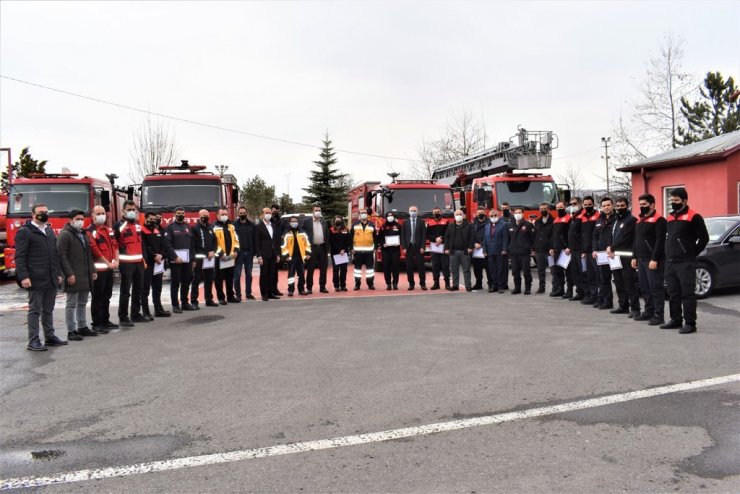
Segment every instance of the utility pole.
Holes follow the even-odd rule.
[[[216,165],[215,168],[219,173],[222,178],[224,174],[228,169],[228,165]]]
[[[611,194],[610,193],[609,176],[609,156],[608,152],[609,144],[611,137],[602,137],[601,140],[604,146],[605,151],[601,159],[605,159],[606,167],[606,183],[607,195]]]

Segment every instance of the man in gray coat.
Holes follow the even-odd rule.
[[[84,220],[84,212],[75,209],[70,212],[70,220],[64,227],[57,238],[57,247],[61,269],[64,275],[64,291],[67,295],[65,311],[65,316],[68,335],[68,340],[79,341],[86,336],[97,336],[98,333],[87,326],[86,313],[86,307],[93,282],[97,277],[90,245],[87,235],[83,232]]]
[[[20,286],[28,291],[29,299],[29,307],[27,319],[28,335],[28,350],[37,351],[46,351],[48,346],[57,346],[66,345],[67,341],[60,340],[54,333],[53,316],[57,288],[62,282],[56,246],[56,238],[52,229],[48,224],[48,207],[44,204],[35,204],[31,210],[32,219],[26,222],[18,231],[15,238],[16,246],[16,277]],[[45,344],[41,343],[39,335],[39,320],[43,325]]]

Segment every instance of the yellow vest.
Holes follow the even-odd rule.
[[[307,234],[301,231],[296,234],[298,242],[298,245],[302,260],[305,260],[306,255],[310,255],[311,253],[310,243]],[[292,256],[294,249],[294,240],[295,238],[292,231],[290,231],[284,235],[281,250],[283,256]]]
[[[215,254],[220,257],[225,254],[228,255],[234,255],[236,251],[240,248],[238,239],[233,224],[229,223],[228,226],[228,230],[232,240],[231,252],[226,253],[224,228],[217,224],[214,224],[213,229],[215,236],[217,247]]]
[[[373,251],[375,244],[375,225],[370,221],[368,221],[364,228],[361,222],[356,223],[353,227],[353,249],[356,251]]]

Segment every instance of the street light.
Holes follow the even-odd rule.
[[[223,176],[224,174],[228,169],[229,168],[228,165],[217,165],[216,164],[215,169],[219,172],[220,176]]]
[[[610,193],[609,176],[609,156],[608,152],[609,144],[611,137],[601,137],[601,140],[604,146],[605,152],[601,159],[605,159],[606,167],[606,181],[607,195],[611,194]]]

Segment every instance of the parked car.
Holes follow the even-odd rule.
[[[710,240],[704,251],[699,255],[696,273],[696,296],[703,298],[709,296],[717,289],[734,286],[740,286],[740,216],[717,216],[705,218]]]

